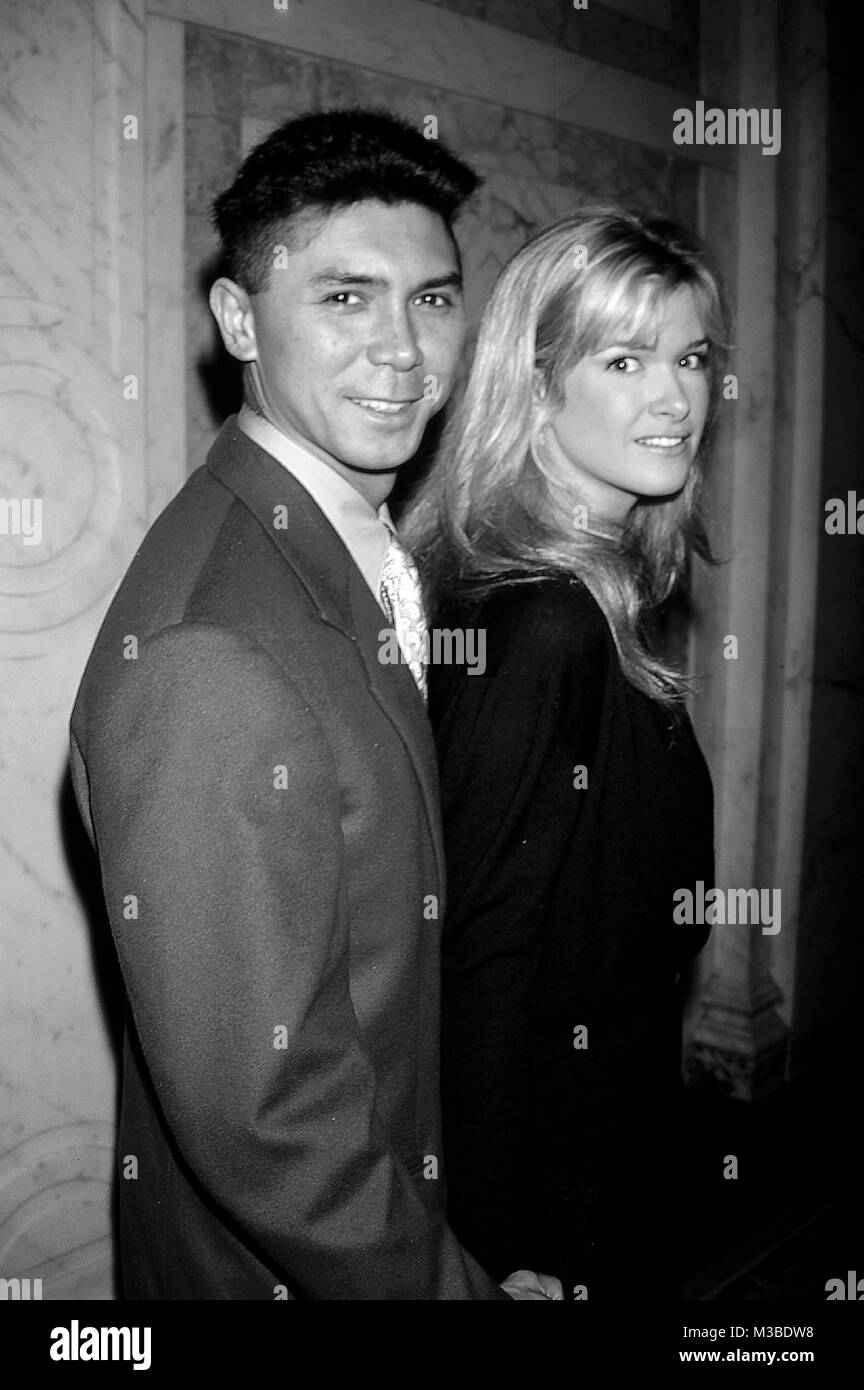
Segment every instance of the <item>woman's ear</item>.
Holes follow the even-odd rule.
[[[551,412],[545,398],[547,394],[541,373],[535,372],[534,391],[531,409],[531,417],[529,441],[529,449],[535,465],[544,477],[549,477],[549,462],[547,450],[547,430]]]
[[[533,375],[533,384],[531,408],[531,429],[532,437],[535,441],[541,440],[551,417],[554,413],[550,402],[548,386],[543,373],[540,369],[535,369]]]

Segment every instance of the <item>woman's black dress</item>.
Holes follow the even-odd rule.
[[[449,880],[443,959],[442,1094],[450,1221],[463,1244],[498,1278],[522,1266],[562,1277],[566,1296],[639,1299],[676,1294],[676,1231],[689,1216],[678,1203],[681,973],[705,941],[707,928],[673,925],[674,890],[714,881],[711,779],[688,720],[636,691],[625,678],[603,613],[580,581],[559,577],[499,588],[475,607],[461,604],[437,615],[436,627],[485,629],[487,670],[480,676],[462,666],[430,665],[430,712],[438,744]]]

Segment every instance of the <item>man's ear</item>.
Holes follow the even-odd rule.
[[[255,332],[254,315],[248,294],[240,285],[226,277],[219,277],[212,285],[209,295],[209,306],[218,326],[226,350],[236,359],[246,362],[257,360],[257,345]]]

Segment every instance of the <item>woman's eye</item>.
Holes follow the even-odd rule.
[[[623,373],[628,373],[637,369],[639,364],[636,358],[631,356],[623,356],[613,360],[608,364],[608,368]]]
[[[700,371],[707,369],[708,358],[707,353],[700,352],[688,354],[680,360],[679,365],[686,366],[689,370]]]

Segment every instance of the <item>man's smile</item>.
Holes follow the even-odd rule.
[[[394,400],[386,398],[347,397],[350,401],[371,416],[392,419],[402,419],[413,412],[413,408],[418,404],[422,397],[403,400]]]

